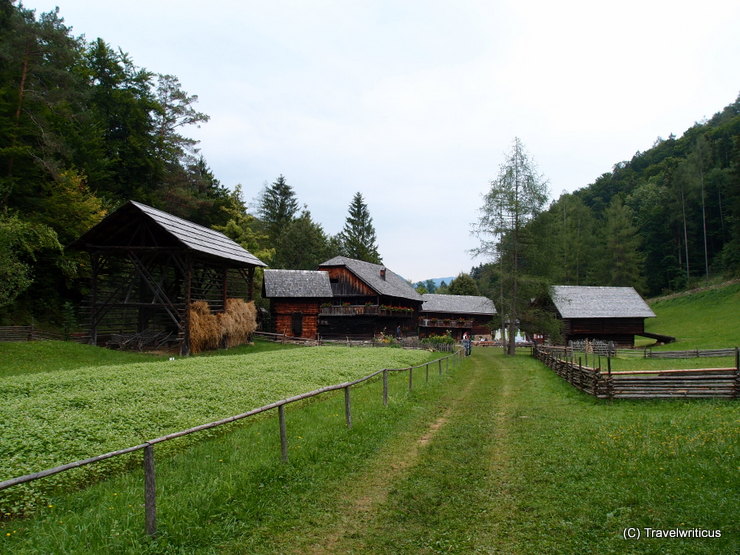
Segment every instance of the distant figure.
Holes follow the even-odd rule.
[[[396,329],[396,339],[400,341],[401,339],[401,328],[399,324]]]
[[[470,356],[471,355],[472,347],[471,340],[467,332],[465,332],[462,339],[463,347],[464,347],[466,356]]]

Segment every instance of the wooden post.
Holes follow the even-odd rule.
[[[146,534],[153,538],[156,534],[156,490],[155,471],[153,445],[147,444],[144,449],[143,466],[144,470],[145,508],[145,522]]]
[[[438,361],[439,370],[439,374],[441,377],[442,373],[442,363],[440,358]]]
[[[408,379],[409,385],[409,391],[412,391],[413,387],[413,368],[411,367],[408,368],[409,376],[409,381]]]
[[[91,268],[92,272],[91,279],[91,296],[90,319],[90,334],[89,343],[93,345],[97,345],[97,285],[97,279],[100,266],[100,255],[92,253],[91,256]]]
[[[429,378],[429,365],[427,362],[425,369],[425,380],[428,384]]]
[[[287,434],[285,417],[284,408],[285,405],[279,405],[278,409],[279,419],[280,436],[281,444],[281,458],[283,462],[288,462],[288,455]]]
[[[734,391],[733,397],[737,399],[740,395],[740,348],[736,346],[735,349],[735,363],[736,365]]]
[[[446,357],[445,360],[446,371],[449,371],[449,357]]]
[[[384,406],[387,406],[388,402],[388,370],[384,368],[383,373],[383,402]]]
[[[348,428],[351,429],[352,427],[351,405],[350,392],[350,386],[346,386],[344,389],[345,399],[345,409],[346,423]]]

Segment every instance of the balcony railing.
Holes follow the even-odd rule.
[[[464,320],[466,319],[440,319],[420,318],[419,323],[420,327],[449,328],[447,329],[460,328],[472,328],[474,323],[472,319]]]
[[[407,309],[395,307],[389,307],[374,305],[343,305],[341,306],[324,306],[320,307],[320,316],[363,316],[367,315],[376,316],[402,318],[412,318],[415,312],[411,309]]]

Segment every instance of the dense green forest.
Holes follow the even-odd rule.
[[[633,286],[647,296],[684,289],[707,279],[740,275],[740,98],[706,121],[695,124],[680,137],[659,138],[650,150],[636,153],[630,161],[620,162],[590,185],[572,193],[563,194],[526,224],[527,241],[520,252],[522,268],[534,286],[526,291],[532,296],[539,285],[556,284]],[[471,273],[482,292],[496,299],[500,281],[497,263],[487,263],[472,269]],[[506,252],[506,237],[500,244],[502,254]]]
[[[85,294],[89,271],[87,257],[65,247],[125,201],[134,199],[223,232],[275,268],[313,268],[322,261],[339,254],[380,261],[372,220],[361,193],[356,193],[349,206],[346,227],[336,236],[327,235],[305,205],[301,209],[296,193],[281,174],[272,184],[265,184],[253,209],[248,211],[239,185],[227,188],[220,183],[197,148],[197,142],[185,135],[187,127],[207,122],[209,117],[195,108],[198,98],[183,90],[177,77],[138,67],[127,53],[99,39],[89,42],[73,35],[57,10],[39,15],[10,0],[0,0],[0,324],[24,324],[36,318],[57,326],[75,319],[74,309]]]
[[[318,263],[338,254],[380,262],[375,229],[361,192],[349,202],[345,228],[336,235],[327,234],[282,175],[263,187],[254,206],[247,207],[239,184],[221,185],[186,129],[208,122],[208,116],[196,110],[197,96],[184,91],[177,77],[138,67],[127,53],[99,39],[89,41],[73,35],[58,11],[38,14],[11,0],[0,0],[0,324],[25,324],[35,318],[56,325],[73,323],[88,282],[88,259],[66,246],[126,200],[134,199],[222,231],[275,268],[315,268]],[[619,164],[588,187],[562,196],[526,224],[521,236],[522,296],[548,283],[634,285],[646,295],[683,289],[707,277],[740,273],[740,99],[707,121],[695,124],[680,138],[659,139],[653,148]],[[467,295],[480,292],[497,300],[501,283],[499,265],[488,262],[459,277],[441,291]]]

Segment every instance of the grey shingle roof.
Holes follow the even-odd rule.
[[[654,313],[636,291],[631,287],[570,286],[552,286],[551,291],[551,298],[562,318],[620,318],[655,317]]]
[[[228,260],[243,262],[252,265],[264,267],[268,266],[235,242],[219,232],[183,219],[168,213],[134,201],[129,201],[174,236],[182,243],[193,250]]]
[[[394,297],[408,299],[416,301],[423,301],[422,297],[414,288],[410,283],[384,266],[341,256],[338,256],[320,264],[319,268],[342,266],[348,269],[375,291],[379,294]],[[386,269],[386,276],[384,280],[381,276],[381,270]]]
[[[492,301],[486,297],[480,296],[447,295],[437,294],[424,294],[423,299],[422,312],[464,314],[492,316],[496,314],[496,309]]]
[[[264,279],[265,297],[270,298],[332,298],[332,292],[328,273],[321,271],[289,270],[274,270],[266,269],[264,273]]]
[[[175,244],[202,254],[242,265],[267,266],[263,262],[232,240],[221,233],[141,203],[129,201],[87,232],[72,244],[80,247],[93,246],[111,246],[112,241],[121,241],[119,231],[134,219],[144,217],[154,222]]]

